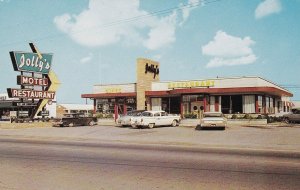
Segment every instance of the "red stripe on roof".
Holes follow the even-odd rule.
[[[135,92],[133,93],[105,93],[89,94],[83,94],[82,93],[81,98],[104,98],[119,97],[136,97],[136,93]]]

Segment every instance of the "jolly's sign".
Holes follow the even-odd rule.
[[[14,69],[15,71],[19,71],[32,72],[37,73],[48,74],[51,67],[52,59],[53,54],[40,54],[42,55],[42,59],[40,59],[38,54],[37,53],[33,53],[21,52],[12,51],[11,50],[10,55]]]

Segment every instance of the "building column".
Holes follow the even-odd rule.
[[[118,107],[117,103],[115,103],[114,110],[114,116],[115,114],[114,118],[115,122],[118,118]]]
[[[259,113],[259,109],[258,100],[258,95],[255,95],[255,113]]]
[[[218,112],[219,112],[219,96],[215,96],[215,111]]]
[[[96,114],[96,99],[93,99],[93,107],[94,105],[93,113]]]
[[[206,96],[204,96],[203,100],[204,108],[204,112],[206,112],[206,109],[207,105],[206,107],[207,101]]]
[[[126,101],[124,102],[123,111],[124,115],[128,114],[127,113],[127,108]]]
[[[183,102],[183,96],[181,95],[180,101],[181,99],[180,106],[180,113],[182,119],[184,115],[183,110],[183,105],[184,107]]]

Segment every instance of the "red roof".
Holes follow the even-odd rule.
[[[136,93],[134,92],[130,93],[105,93],[89,94],[83,94],[82,93],[81,98],[105,98],[120,97],[136,97]]]
[[[171,96],[185,94],[210,93],[208,94],[235,94],[256,93],[261,93],[280,96],[287,96],[291,97],[294,95],[286,91],[273,87],[239,87],[237,88],[193,88],[175,89],[167,91],[146,91],[145,94],[147,96],[160,96],[158,97],[165,96]],[[127,93],[108,93],[86,94],[82,94],[81,97],[84,98],[103,98],[124,97],[137,97],[136,92],[131,92]]]

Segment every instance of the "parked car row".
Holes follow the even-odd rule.
[[[181,120],[181,116],[180,115],[172,114],[168,114],[167,112],[163,111],[133,111],[135,112],[130,112],[126,115],[121,116],[117,121],[117,125],[122,126],[130,126],[134,128],[145,128],[143,127],[153,128],[159,126],[171,126],[175,127],[178,126]],[[202,119],[200,120],[200,124],[195,128],[197,129],[212,128],[219,128],[224,130],[226,128],[227,124],[227,120],[221,112],[205,112]]]
[[[178,126],[181,120],[181,116],[177,114],[169,114],[164,111],[152,111],[138,110],[136,111],[131,111],[126,114],[119,117],[116,122],[118,126],[130,126],[134,128],[152,128],[160,126],[170,126],[174,127]],[[91,126],[97,123],[97,117],[90,117],[84,116],[80,114],[65,114],[63,118],[58,119],[53,122],[53,126],[58,127],[62,127],[69,126],[67,127],[80,126]],[[196,129],[211,128],[218,128],[225,129],[227,123],[226,119],[221,112],[205,112]]]

